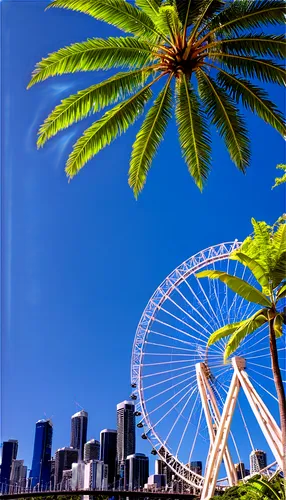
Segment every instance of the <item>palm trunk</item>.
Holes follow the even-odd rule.
[[[270,349],[271,356],[272,368],[277,395],[278,399],[280,419],[280,423],[282,435],[283,467],[283,474],[286,479],[286,406],[285,393],[281,373],[279,365],[275,333],[273,324],[274,320],[272,318],[269,323]]]

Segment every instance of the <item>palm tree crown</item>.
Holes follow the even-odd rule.
[[[211,143],[208,120],[218,131],[224,140],[232,160],[243,173],[250,163],[250,146],[246,126],[239,110],[239,104],[252,111],[285,136],[285,127],[282,115],[265,91],[250,79],[285,84],[285,70],[276,60],[284,58],[285,40],[284,35],[268,35],[261,31],[261,26],[284,24],[284,0],[135,0],[135,5],[123,0],[55,0],[49,6],[69,9],[85,13],[114,26],[129,35],[104,39],[96,38],[73,44],[50,54],[36,65],[29,87],[52,76],[81,71],[105,70],[119,68],[126,70],[64,99],[49,115],[40,128],[37,143],[39,147],[58,132],[92,113],[98,112],[107,106],[115,104],[87,129],[75,144],[66,164],[66,173],[69,178],[73,178],[91,158],[123,132],[143,113],[147,103],[152,97],[151,87],[161,80],[156,98],[148,111],[134,142],[130,161],[129,182],[136,197],[142,189],[154,156],[163,137],[174,106],[181,148],[190,173],[201,190],[208,175],[211,162]]]

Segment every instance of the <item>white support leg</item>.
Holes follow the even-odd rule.
[[[214,494],[221,462],[225,452],[227,440],[234,411],[240,387],[240,384],[236,371],[233,375],[224,407],[219,423],[209,458],[207,469],[205,475],[204,485],[202,491],[201,500],[208,500]],[[240,358],[244,368],[245,362],[241,358]]]
[[[217,402],[209,381],[206,371],[206,367],[204,363],[200,363],[196,365],[197,380],[203,408],[207,423],[210,440],[210,445],[208,457],[206,465],[206,469],[207,471],[216,435],[214,425],[218,428],[221,417]],[[232,460],[227,445],[226,445],[224,450],[223,457],[227,474],[229,485],[232,486],[237,483],[237,474]],[[211,406],[213,414],[211,416],[210,407]]]
[[[282,468],[283,455],[282,440],[282,434],[280,429],[275,420],[249,380],[248,376],[244,369],[241,369],[238,357],[234,357],[232,360],[233,367],[250,405],[259,425],[276,460],[279,466]]]

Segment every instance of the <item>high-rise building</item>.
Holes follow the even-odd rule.
[[[104,464],[101,460],[91,460],[85,464],[84,473],[84,489],[88,489],[92,490],[94,489],[98,490],[105,489],[107,486],[108,466]]]
[[[50,461],[51,465],[50,472],[50,482],[49,489],[52,490],[54,489],[55,481],[55,459],[52,457]]]
[[[89,462],[87,461],[94,460],[99,460],[100,450],[100,442],[94,439],[90,439],[92,440],[87,441],[84,446],[84,461]]]
[[[261,450],[253,450],[250,455],[250,474],[258,473],[260,470],[264,469],[267,465],[267,457],[265,452]]]
[[[239,462],[239,463],[234,464],[235,469],[237,473],[237,477],[239,481],[240,480],[249,475],[250,471],[249,470],[245,468],[245,464],[243,462]]]
[[[59,487],[62,480],[63,475],[63,471],[68,470],[72,470],[72,464],[78,462],[78,450],[71,447],[64,447],[56,451],[55,458],[55,488]]]
[[[84,446],[86,442],[87,438],[87,433],[88,413],[82,409],[71,417],[71,442],[70,446],[78,450],[79,450],[79,460],[83,460],[84,456]]]
[[[72,466],[72,476],[71,489],[74,490],[83,490],[84,488],[85,464],[86,465],[84,462],[79,462],[77,463],[73,463]]]
[[[137,490],[144,487],[145,483],[147,483],[149,474],[149,458],[144,454],[136,453],[131,455],[127,456],[126,461],[126,476],[128,474],[128,482],[125,486],[130,490]]]
[[[13,492],[15,487],[24,488],[26,484],[27,471],[27,467],[25,466],[24,465],[24,460],[20,460],[14,459],[12,462],[10,477],[10,488]]]
[[[103,429],[100,434],[100,459],[108,468],[108,477],[107,479],[108,487],[113,488],[116,474],[116,461],[117,439],[117,431],[110,429]]]
[[[70,469],[68,470],[64,470],[62,476],[61,485],[60,487],[62,491],[68,491],[72,489],[72,470]]]
[[[117,405],[117,457],[118,465],[127,458],[127,456],[135,454],[135,418],[134,414],[135,408],[133,401],[124,401]]]
[[[36,424],[33,457],[32,463],[32,467],[30,472],[31,484],[32,488],[38,484],[44,488],[48,487],[50,482],[51,466],[51,452],[52,444],[53,426],[51,420],[39,420]]]
[[[202,475],[202,462],[200,461],[191,461],[189,465],[190,470],[194,472],[199,475]]]
[[[18,440],[9,440],[3,442],[2,453],[1,473],[0,480],[3,490],[7,489],[9,484],[11,471],[12,461],[17,458],[18,444]]]

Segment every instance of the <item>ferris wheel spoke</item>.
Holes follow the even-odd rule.
[[[199,430],[201,423],[203,412],[203,407],[201,407],[200,415],[199,418],[198,423],[196,428],[196,432],[194,438],[191,450],[189,456],[189,458],[188,463],[192,462],[191,461],[192,456],[195,446],[199,432]]]
[[[145,402],[148,402],[169,391],[172,390],[182,384],[187,382],[188,381],[192,380],[196,377],[196,373],[191,376],[186,378],[166,389],[165,389],[154,395],[145,400]]]
[[[198,296],[194,291],[187,279],[185,279],[182,275],[183,281],[191,292],[194,297],[198,303],[199,307],[201,307],[205,313],[209,316],[212,321],[213,319],[213,318],[207,310],[204,305],[201,301]],[[212,326],[207,320],[204,315],[200,313],[199,310],[196,310],[200,317],[207,323],[210,328],[212,328]]]
[[[190,324],[179,318],[175,315],[169,311],[162,307],[159,309],[161,310],[175,319],[188,327],[192,329],[194,329]],[[168,296],[168,299],[175,305],[183,312],[186,314],[187,314],[185,310],[183,309],[174,301]],[[189,315],[188,315],[192,320],[193,321],[197,324],[204,330],[209,334],[211,333],[205,329],[202,325]],[[200,334],[206,338],[208,338],[206,335]]]
[[[220,325],[221,327],[225,325],[225,319],[223,316],[221,304],[218,297],[218,291],[219,281],[217,280],[209,280],[209,281],[213,286],[214,293],[216,300],[219,313],[220,313],[221,319]],[[213,262],[213,268],[215,271],[215,265]]]
[[[194,339],[197,343],[199,341],[205,344],[208,343],[200,338],[194,336],[187,332],[167,323],[162,321],[157,318],[154,318],[154,322],[155,321],[165,326],[183,334],[189,337]],[[201,335],[201,332],[196,329],[195,328],[190,326],[190,328]]]
[[[202,291],[210,309],[212,312],[213,316],[208,312],[207,312],[210,317],[212,321],[216,323],[218,327],[220,326],[218,322],[216,320],[216,314],[213,308],[205,291],[202,285],[200,280],[195,276],[197,283],[201,291]]]
[[[141,376],[142,380],[143,378],[147,378],[156,376],[174,372],[185,369],[190,368],[189,364],[185,366],[173,369],[165,370],[160,372],[154,373],[143,375]]]
[[[171,361],[173,360],[159,362],[151,363],[144,363],[144,366],[151,366],[166,365],[181,363],[185,363],[189,360],[183,359],[185,360],[181,360]]]
[[[164,406],[171,401],[189,387],[191,386],[191,388],[186,391],[180,399],[176,402],[174,404],[156,423],[153,427],[154,428],[170,413],[173,409],[177,407],[177,406],[189,393],[192,389],[193,387],[193,383],[188,383],[185,387],[181,389],[167,400],[157,407],[149,412],[149,416],[153,413],[160,409]]]
[[[256,370],[252,368],[249,368],[250,371],[254,372],[259,375],[264,377],[270,380],[274,383],[274,378],[266,375],[263,373]],[[282,380],[283,383],[286,383],[286,380]]]
[[[191,392],[187,400],[184,404],[182,409],[178,414],[178,415],[173,424],[164,442],[165,443],[167,442],[171,435],[180,418],[182,417],[184,411],[192,397],[196,391],[197,389],[196,385]]]
[[[189,371],[182,373],[173,377],[169,377],[169,378],[160,382],[158,382],[155,384],[150,385],[146,387],[145,386],[145,390],[152,388],[150,387],[155,387],[162,384],[162,383],[169,382],[185,375],[189,375],[190,373],[194,373],[194,370],[189,370]],[[156,394],[150,398],[146,399],[146,401],[150,401],[152,399],[156,398],[156,397],[161,395],[170,390],[170,387],[167,387],[167,389],[165,389],[157,394]],[[182,380],[176,384],[171,386],[171,390],[172,389],[183,383],[186,379],[183,380]],[[192,377],[189,377],[187,380],[189,380],[193,379],[195,375],[192,375]]]
[[[199,395],[199,393],[198,391],[193,405],[191,410],[185,427],[183,432],[178,446],[176,452],[175,456],[177,457],[180,449],[186,432],[189,426],[191,418],[192,418],[193,413],[196,406]]]
[[[157,343],[146,341],[145,343],[149,345],[159,346],[160,347],[173,349],[178,350],[180,350],[192,352],[194,350],[190,349],[181,347],[177,347],[169,345]],[[156,332],[151,331],[153,330],[149,330],[153,333],[158,333]],[[172,339],[173,341],[173,337],[169,337]]]
[[[270,391],[269,391],[258,382],[255,378],[250,375],[249,374],[249,378],[253,381],[253,383],[257,385],[269,395],[277,402],[278,402],[277,396],[276,398]]]
[[[259,364],[251,362],[248,362],[248,364],[260,367],[264,369],[267,369],[272,371],[272,368],[269,366]],[[285,369],[280,366],[280,370],[285,371],[286,371],[286,369]]]
[[[194,344],[191,342],[182,340],[175,337],[169,336],[171,335],[161,333],[154,330],[149,330],[149,332],[154,334],[160,336],[170,339],[174,341],[186,344],[191,346],[194,347]]]
[[[250,343],[252,344],[248,347],[251,349],[251,353],[252,352],[252,348],[267,338],[268,338],[268,334],[262,337],[261,338],[261,333],[266,329],[268,325],[266,325],[261,328],[253,335],[249,335],[247,339],[241,344],[241,348],[245,351],[246,345],[248,345],[251,341],[253,342],[253,339],[259,335],[259,337],[258,339],[255,343]]]
[[[205,328],[207,327],[205,327],[192,316],[180,306],[168,295],[168,297],[167,298],[175,305],[185,314],[200,327],[210,335],[210,331]],[[198,313],[201,318],[208,324],[203,315],[200,313],[198,311],[192,304],[185,296],[178,287],[175,290],[196,313]]]

